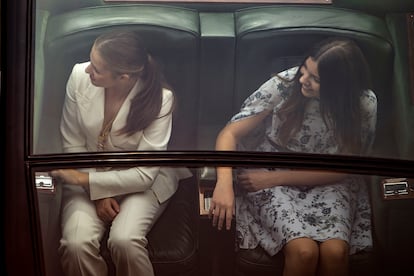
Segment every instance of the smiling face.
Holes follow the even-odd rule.
[[[301,92],[305,97],[310,98],[319,98],[320,94],[320,80],[318,70],[318,63],[313,60],[313,59],[309,57],[301,67],[300,70],[301,75],[299,79],[299,81],[301,85]]]
[[[90,53],[90,63],[84,71],[89,74],[92,84],[98,87],[109,88],[115,86],[117,82],[117,79],[111,71],[109,70],[107,65],[97,50],[93,47]]]

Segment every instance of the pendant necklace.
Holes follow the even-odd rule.
[[[105,151],[105,147],[107,143],[108,137],[111,131],[112,127],[112,125],[117,115],[123,104],[129,93],[127,93],[119,103],[115,110],[115,112],[113,116],[102,128],[99,135],[98,134],[97,149],[99,151]]]
[[[111,130],[113,121],[115,120],[116,114],[115,114],[111,120],[104,126],[103,127],[98,137],[98,141],[97,146],[98,151],[104,151],[105,149],[105,144],[106,146],[108,136]]]

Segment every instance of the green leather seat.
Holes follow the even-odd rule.
[[[90,49],[95,38],[102,33],[128,27],[132,29],[139,30],[148,48],[162,65],[167,79],[176,92],[178,105],[171,147],[174,149],[191,148],[195,146],[196,116],[197,108],[199,64],[199,20],[198,13],[192,10],[174,7],[139,5],[113,5],[80,9],[50,17],[46,32],[44,45],[45,65],[44,93],[43,98],[47,100],[43,105],[40,121],[39,138],[35,147],[35,153],[48,153],[61,152],[59,135],[50,135],[58,130],[60,117],[65,91],[65,85],[72,68],[75,63],[89,60]]]
[[[396,156],[396,151],[390,151],[393,147],[392,131],[394,126],[392,104],[392,91],[393,49],[391,39],[385,21],[380,18],[360,12],[327,7],[271,6],[267,7],[251,8],[237,11],[235,15],[236,29],[236,42],[235,103],[236,111],[247,96],[274,73],[281,71],[291,66],[296,65],[302,60],[304,54],[314,43],[330,36],[348,37],[355,40],[363,51],[370,65],[373,82],[373,88],[378,98],[378,123],[374,154],[381,156]]]
[[[239,10],[235,14],[236,37],[235,86],[235,109],[239,108],[244,99],[256,89],[273,74],[298,64],[304,59],[304,54],[314,43],[331,36],[346,37],[355,40],[366,56],[371,67],[373,83],[373,88],[378,98],[378,114],[377,137],[375,144],[374,155],[385,156],[394,156],[397,152],[389,151],[394,143],[392,135],[393,126],[392,117],[393,112],[391,102],[392,96],[393,48],[385,22],[380,18],[359,12],[329,7],[269,6]],[[283,268],[283,256],[281,252],[272,258],[259,247],[253,250],[239,250],[236,257],[236,269],[237,275],[263,275],[281,275]],[[376,254],[375,249],[350,256],[350,267],[352,275],[372,275]],[[379,199],[373,199],[373,205]],[[373,231],[375,240],[375,224]]]
[[[35,154],[62,152],[59,130],[61,112],[65,94],[65,86],[72,68],[75,63],[89,60],[90,49],[96,37],[102,33],[127,28],[138,30],[151,53],[161,64],[166,77],[176,93],[177,108],[174,114],[173,132],[169,149],[190,149],[195,147],[196,139],[197,116],[193,116],[198,111],[199,65],[199,13],[189,9],[165,6],[145,5],[110,5],[80,9],[52,16],[48,19],[43,48],[45,60],[43,89],[36,91],[36,101],[41,107],[40,119],[35,130]],[[198,198],[197,187],[194,177],[181,182],[177,192],[171,200],[166,211],[155,224],[148,236],[149,243],[148,250],[157,275],[195,275],[198,268]],[[59,264],[57,260],[45,260],[51,265]],[[102,252],[106,257],[108,252]]]

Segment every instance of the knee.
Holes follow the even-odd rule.
[[[304,247],[297,249],[295,253],[294,251],[295,257],[300,263],[309,264],[317,263],[319,255],[318,251],[312,248],[308,247]]]
[[[83,254],[87,254],[91,252],[96,254],[99,250],[99,241],[86,238],[76,237],[78,238],[74,238],[68,239],[62,238],[61,242],[60,243],[60,249],[59,249],[62,254],[62,255],[71,256],[82,256]]]
[[[320,246],[320,254],[321,258],[332,263],[344,263],[348,261],[349,255],[349,250],[348,245],[345,241],[339,240],[331,240],[329,241],[323,242]]]
[[[291,261],[298,264],[298,263],[303,264],[312,265],[317,263],[318,262],[319,254],[318,246],[312,243],[296,243],[295,246],[291,247],[284,251],[285,255],[286,261]]]
[[[112,252],[116,251],[121,252],[131,252],[135,249],[139,249],[141,250],[146,248],[148,242],[145,236],[133,236],[135,237],[124,235],[111,235],[108,239],[108,247]]]

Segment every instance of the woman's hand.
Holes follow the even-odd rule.
[[[209,218],[213,217],[212,223],[213,227],[217,227],[220,231],[222,228],[224,223],[227,230],[230,230],[231,226],[231,222],[234,214],[235,213],[234,208],[234,193],[233,188],[231,182],[230,184],[226,183],[222,183],[218,181],[216,184],[211,201],[209,212]]]
[[[263,189],[272,187],[277,185],[277,172],[265,170],[245,170],[237,175],[237,182],[239,186],[248,192],[255,192]]]
[[[329,184],[340,181],[348,176],[343,173],[324,171],[289,170],[278,170],[274,171],[262,170],[245,170],[237,175],[237,182],[239,186],[249,192],[255,192],[267,188],[284,185],[285,186],[316,186]]]
[[[228,167],[217,167],[217,182],[213,193],[213,197],[210,204],[209,217],[213,216],[213,226],[221,230],[224,222],[227,230],[231,229],[231,223],[233,216],[235,213],[234,207],[235,203],[232,176],[232,168]],[[216,141],[216,150],[221,151],[234,151],[238,142],[243,137],[260,124],[260,122],[270,114],[270,110],[266,110],[258,114],[226,125],[220,132]]]
[[[57,170],[51,171],[51,176],[65,183],[66,184],[82,186],[86,186],[86,188],[89,184],[89,177],[88,173],[77,171],[79,170],[71,169],[61,169]]]
[[[110,224],[119,212],[120,211],[120,207],[118,203],[115,199],[111,198],[106,198],[97,200],[94,201],[95,205],[97,214],[99,218],[103,221]]]

